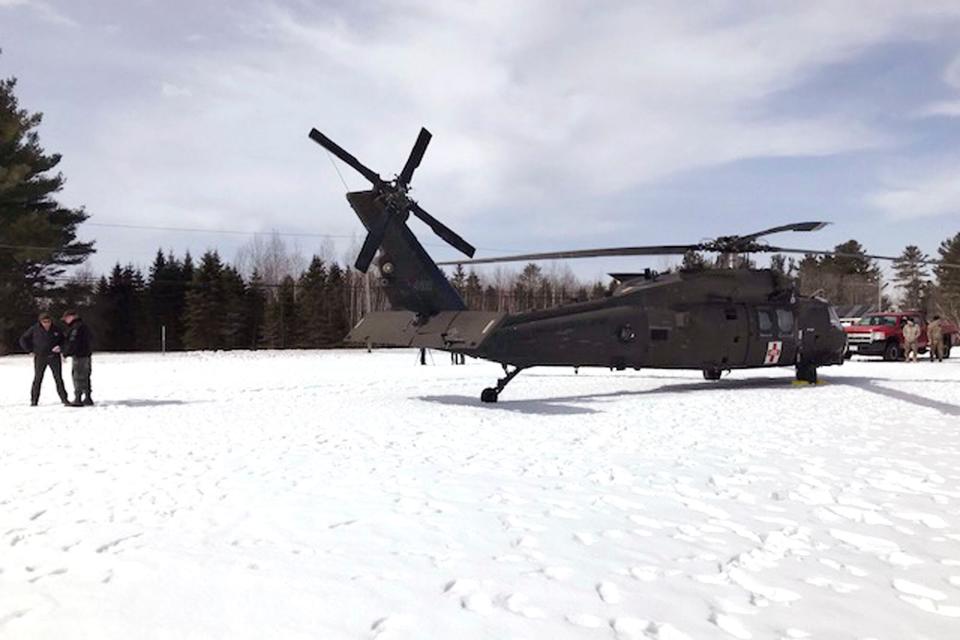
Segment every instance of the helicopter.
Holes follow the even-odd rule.
[[[493,404],[516,375],[531,367],[601,367],[616,370],[651,368],[700,370],[706,380],[719,380],[726,370],[794,366],[798,382],[816,384],[819,366],[843,365],[847,339],[834,307],[822,297],[800,295],[794,280],[772,269],[739,268],[680,271],[661,275],[653,271],[611,274],[618,284],[609,297],[585,302],[574,302],[548,309],[516,313],[469,310],[439,266],[618,256],[682,255],[693,250],[727,255],[768,252],[845,256],[850,254],[776,247],[758,241],[775,233],[816,231],[828,223],[820,221],[790,223],[743,235],[732,235],[692,244],[586,249],[473,259],[475,248],[409,197],[410,182],[433,136],[423,127],[400,173],[387,181],[314,127],[308,137],[368,179],[371,189],[346,193],[347,201],[368,231],[354,266],[365,274],[378,253],[380,281],[393,310],[368,313],[348,334],[346,343],[438,349],[497,362],[503,367],[504,376],[481,392],[480,401]],[[406,224],[412,214],[468,259],[435,263]],[[893,260],[885,255],[866,257]]]

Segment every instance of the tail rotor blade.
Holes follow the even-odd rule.
[[[414,201],[410,201],[409,205],[410,211],[428,225],[436,235],[461,252],[470,257],[475,254],[475,248],[448,227],[428,213]]]
[[[383,240],[390,217],[389,213],[385,213],[378,225],[370,229],[355,263],[355,268],[360,271],[366,273],[373,259]]]
[[[309,137],[362,175],[376,187],[381,188],[384,183],[378,174],[365,166],[352,155],[323,134],[314,128],[309,132]]]
[[[428,130],[422,127],[406,163],[398,177],[398,184],[406,186],[409,183],[415,170],[420,164],[432,136]]]

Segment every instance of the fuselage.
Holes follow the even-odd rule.
[[[679,273],[625,282],[609,298],[539,311],[505,315],[477,348],[466,351],[473,355],[515,366],[581,366],[718,370],[795,364],[801,359],[814,366],[842,363],[845,340],[844,332],[830,305],[819,299],[796,296],[788,281],[770,270],[713,270]]]

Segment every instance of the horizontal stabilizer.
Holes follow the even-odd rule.
[[[345,341],[350,344],[407,347],[420,347],[461,351],[470,351],[476,349],[491,334],[493,329],[506,314],[497,312],[467,311],[442,311],[432,316],[425,322],[418,324],[417,314],[405,311],[382,311],[368,314],[351,330]]]

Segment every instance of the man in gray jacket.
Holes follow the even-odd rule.
[[[60,329],[54,324],[49,313],[41,313],[36,324],[27,329],[21,337],[19,343],[24,350],[33,354],[34,358],[34,377],[31,392],[31,406],[37,406],[42,382],[47,367],[51,368],[59,397],[64,405],[70,405],[62,377],[61,351],[64,340],[64,336]]]

